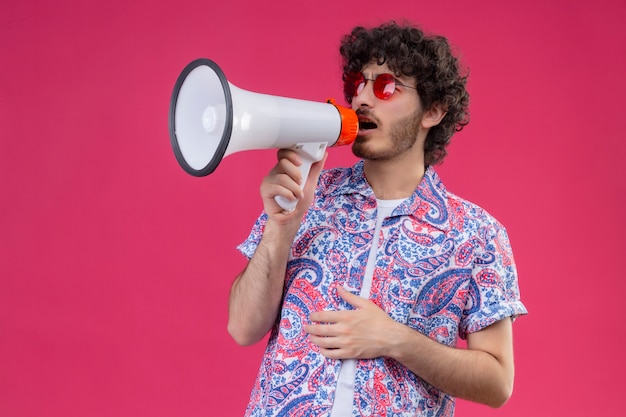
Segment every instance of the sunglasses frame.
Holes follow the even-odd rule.
[[[397,90],[396,85],[417,90],[417,87],[410,86],[403,83],[389,73],[382,73],[378,75],[374,79],[366,78],[362,72],[355,72],[347,75],[344,84],[344,94],[348,97],[352,98],[357,97],[359,93],[363,91],[369,81],[373,81],[373,91],[376,98],[383,100],[387,100],[393,96]],[[390,94],[385,92],[385,88],[393,83],[393,90]]]

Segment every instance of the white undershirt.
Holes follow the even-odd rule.
[[[337,383],[335,398],[330,417],[344,417],[352,415],[354,396],[354,389],[356,370],[356,359],[347,359],[342,361]],[[397,206],[402,203],[405,199],[388,200],[377,200],[378,210],[378,215],[372,243],[365,271],[361,290],[359,295],[364,298],[369,298],[374,270],[376,262],[379,236],[383,220],[390,215]]]

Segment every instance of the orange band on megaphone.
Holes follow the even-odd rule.
[[[327,102],[334,105],[340,113],[341,119],[341,130],[338,139],[334,146],[347,145],[352,143],[356,138],[358,131],[358,118],[355,111],[350,108],[337,105],[334,99],[330,98]]]

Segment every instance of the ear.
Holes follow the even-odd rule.
[[[421,123],[422,127],[428,129],[438,125],[445,116],[447,112],[443,108],[441,104],[435,102],[430,108],[430,109],[424,112]]]

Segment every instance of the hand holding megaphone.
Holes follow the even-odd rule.
[[[287,148],[294,149],[302,158],[301,172],[304,184],[312,164],[322,159],[327,147],[349,144],[353,142],[358,132],[358,120],[355,112],[348,108],[336,105],[332,99],[325,103],[254,93],[239,88],[228,82],[222,71],[215,62],[202,58],[193,61],[182,71],[175,85],[170,105],[169,120],[170,139],[178,162],[187,173],[196,176],[205,176],[213,172],[224,157],[237,151],[274,148],[278,149]],[[285,210],[292,210],[297,203],[277,195],[276,201]]]

